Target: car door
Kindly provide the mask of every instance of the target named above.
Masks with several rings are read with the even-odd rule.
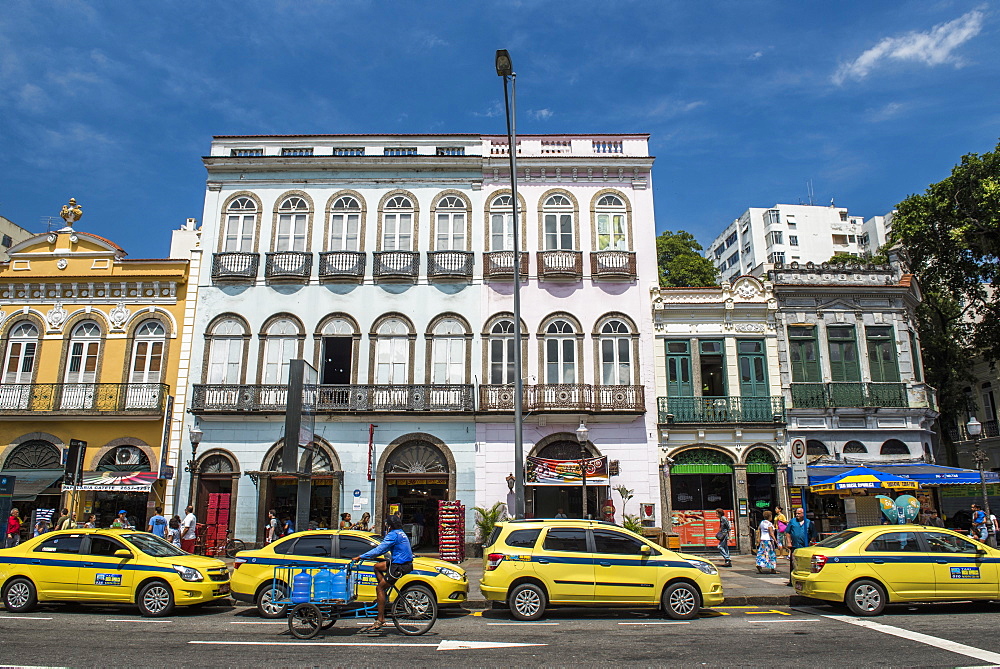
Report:
[[[595,594],[595,575],[593,555],[588,548],[587,530],[582,527],[549,527],[546,532],[541,551],[536,550],[533,554],[534,571],[545,583],[551,602],[593,601]]]
[[[80,598],[77,586],[78,575],[83,557],[79,554],[85,535],[81,533],[58,533],[38,544],[31,553],[26,554],[30,574],[40,597],[46,599],[55,599],[64,600]]]
[[[343,566],[351,559],[359,556],[376,547],[378,542],[361,537],[348,535],[340,535],[336,537],[337,551],[337,558],[336,562],[339,566]],[[375,575],[372,569],[373,562],[364,562],[356,566],[359,568],[358,601],[374,601],[376,596],[375,589],[377,582]]]
[[[932,565],[936,579],[936,594],[938,599],[952,599],[973,598],[994,599],[998,598],[998,582],[997,563],[987,560],[986,549],[958,535],[947,532],[924,532],[923,536],[933,559]]]
[[[643,553],[642,548],[645,544],[639,539],[618,531],[600,528],[592,530],[594,545],[595,599],[600,602],[652,603],[656,596],[655,584],[657,571],[656,566],[649,566],[648,553]]]
[[[83,558],[78,576],[78,587],[81,597],[90,600],[125,602],[132,600],[136,572],[137,562],[143,555],[114,537],[98,534],[91,534],[87,538],[81,551]],[[116,557],[115,552],[126,549],[133,556],[130,558]]]
[[[900,597],[907,599],[920,599],[933,598],[936,591],[936,579],[931,559],[921,543],[917,532],[907,531],[887,531],[874,536],[862,552],[862,559],[869,564],[879,579]]]
[[[311,568],[316,568],[326,565],[335,565],[332,533],[323,533],[303,536],[299,537],[286,555],[289,564],[300,565]]]

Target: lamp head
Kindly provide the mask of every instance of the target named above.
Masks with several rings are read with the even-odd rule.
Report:
[[[201,441],[203,436],[203,432],[200,427],[195,423],[189,430],[189,435],[190,441],[193,446],[199,445]]]
[[[587,442],[589,435],[589,430],[586,426],[585,423],[581,422],[575,433],[579,442],[583,444]]]
[[[982,428],[982,424],[973,415],[967,423],[966,426],[968,434],[973,437],[977,437],[981,434]]]
[[[502,77],[513,75],[512,63],[509,53],[506,49],[500,49],[496,51],[495,64],[497,75]]]

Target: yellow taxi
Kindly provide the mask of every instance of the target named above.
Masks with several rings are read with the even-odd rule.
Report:
[[[16,547],[0,549],[0,580],[3,605],[11,612],[27,612],[40,602],[91,602],[136,604],[143,615],[153,617],[169,615],[174,607],[209,603],[229,596],[229,571],[225,563],[216,559],[189,554],[153,534],[127,530],[80,529],[50,532],[28,540]]]
[[[231,586],[233,599],[255,605],[260,616],[266,618],[277,618],[286,616],[286,607],[277,601],[288,599],[289,584],[274,579],[275,567],[341,565],[379,545],[380,537],[372,533],[352,530],[316,530],[294,533],[261,549],[242,551],[236,554]],[[395,586],[402,592],[413,589],[422,590],[427,596],[436,598],[439,606],[458,606],[467,599],[468,581],[465,571],[459,566],[433,558],[414,556],[413,571],[398,581]],[[358,596],[360,601],[375,601],[376,578],[370,561],[360,564]]]
[[[1000,600],[1000,579],[998,575],[999,551],[949,529],[914,525],[882,525],[849,529],[807,548],[795,549],[792,581],[796,592],[806,597],[845,604],[854,615],[873,616],[882,613],[887,604],[912,601]]]
[[[541,617],[549,604],[559,605],[660,607],[671,619],[696,618],[700,609],[721,604],[724,598],[721,580],[716,567],[705,559],[668,550],[616,525],[600,521],[570,520],[523,520],[498,524],[484,550],[484,573],[479,587],[487,600],[506,603],[515,619],[535,620]]]

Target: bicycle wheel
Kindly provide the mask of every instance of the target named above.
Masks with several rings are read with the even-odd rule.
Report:
[[[289,615],[288,620],[289,630],[293,636],[299,639],[310,639],[316,636],[319,632],[323,623],[323,617],[319,608],[313,604],[307,603],[300,603],[293,608]]]
[[[234,558],[238,552],[246,550],[245,542],[237,539],[233,539],[226,543],[225,552],[226,556],[230,558]]]
[[[431,629],[437,618],[437,605],[435,596],[432,591],[423,586],[416,585],[408,588],[401,593],[392,604],[391,615],[396,629],[406,635],[423,635]]]

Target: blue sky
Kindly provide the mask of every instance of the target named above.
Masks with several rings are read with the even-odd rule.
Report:
[[[991,151],[1000,136],[1000,21],[995,3],[966,2],[636,1],[395,2],[312,0],[199,0],[5,0],[0,15],[0,214],[34,231],[72,195],[86,212],[78,227],[114,239],[134,257],[165,256],[171,232],[188,217],[201,218],[205,174],[201,162],[213,134],[503,132],[502,87],[492,67],[495,48],[510,49],[518,76],[518,131],[526,133],[649,132],[655,162],[653,179],[658,229],[687,229],[705,243],[748,207],[805,201],[811,179],[817,204],[835,203],[865,217],[889,211],[899,200],[944,177],[964,153]]]

